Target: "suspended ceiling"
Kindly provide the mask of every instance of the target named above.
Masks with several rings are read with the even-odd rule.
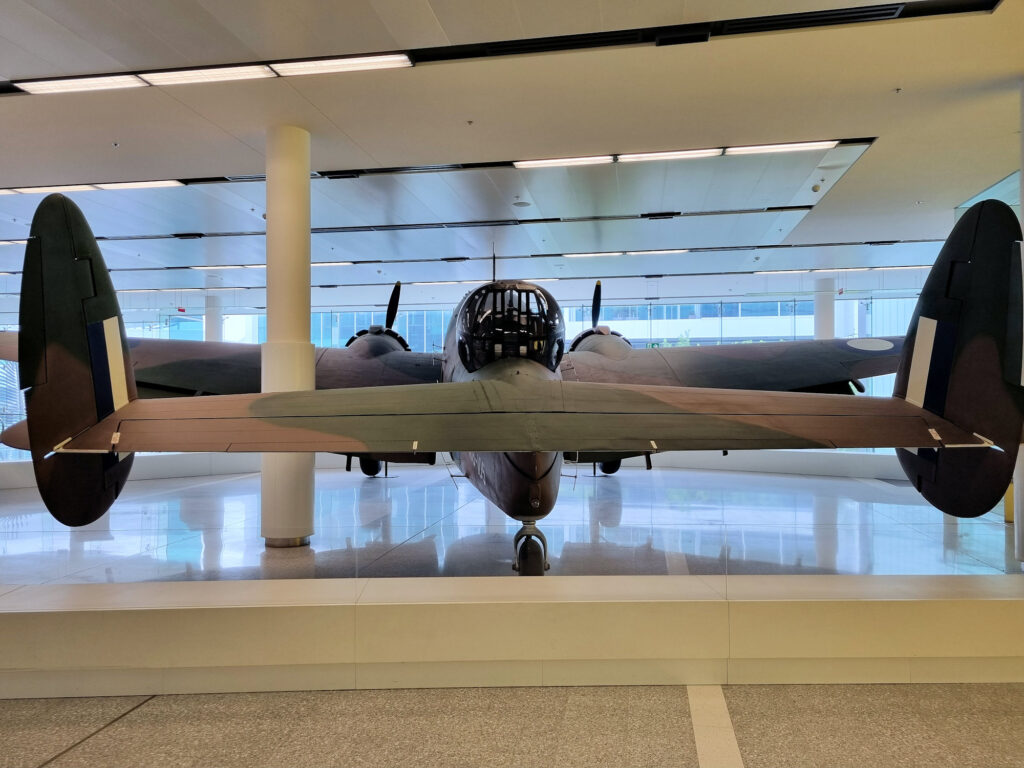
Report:
[[[376,228],[314,234],[313,261],[379,262],[314,269],[314,285],[357,286],[314,289],[314,304],[342,306],[386,300],[387,284],[487,279],[495,268],[500,276],[560,279],[555,296],[571,300],[589,295],[589,277],[605,277],[606,296],[628,299],[809,291],[818,273],[755,275],[757,271],[928,263],[953,222],[953,208],[1018,168],[1024,0],[1005,0],[994,13],[965,14],[721,38],[693,45],[616,47],[420,64],[409,69],[59,95],[0,97],[0,127],[5,138],[0,187],[262,174],[265,128],[288,122],[311,130],[313,170],[407,167],[827,139],[875,139],[814,153],[523,171],[507,167],[313,181],[314,228]],[[753,0],[688,2],[414,0],[336,3],[223,0],[150,2],[17,0],[0,7],[0,77],[10,80],[457,45],[847,7],[850,2]],[[264,259],[261,235],[263,229],[263,184],[251,182],[169,189],[72,193],[102,237],[118,289],[256,288],[223,292],[227,305],[261,306],[262,269],[193,270],[185,266],[258,264]],[[924,271],[841,273],[840,284],[856,292],[914,291]],[[0,240],[23,238],[38,195],[0,195]],[[202,293],[126,295],[125,304],[142,307],[201,302]],[[449,302],[466,286],[415,286],[404,294],[417,303]],[[566,258],[564,252],[693,249],[687,254]],[[15,311],[18,275],[0,277],[0,314]],[[0,246],[0,269],[16,272],[20,246]],[[204,233],[203,239],[167,238],[176,233]],[[500,221],[496,226],[431,226]]]

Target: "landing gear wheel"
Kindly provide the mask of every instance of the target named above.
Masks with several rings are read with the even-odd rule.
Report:
[[[599,462],[598,465],[603,474],[611,475],[617,472],[621,466],[621,459],[615,459],[606,461]]]
[[[513,569],[521,575],[534,576],[540,576],[551,567],[547,557],[547,542],[543,534],[536,526],[535,522],[524,522],[523,526],[515,535],[513,544],[515,553],[513,565]]]
[[[517,553],[516,569],[521,576],[543,576],[545,569],[543,547],[539,541],[533,537],[529,536],[523,539]]]
[[[372,477],[377,475],[381,472],[382,462],[370,457],[360,456],[359,461],[360,469],[365,476]]]

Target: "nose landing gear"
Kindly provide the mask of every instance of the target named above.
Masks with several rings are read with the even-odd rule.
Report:
[[[540,576],[551,567],[547,557],[547,543],[543,533],[537,527],[535,521],[526,521],[521,528],[515,535],[513,543],[515,554],[513,564],[513,570],[524,576]]]

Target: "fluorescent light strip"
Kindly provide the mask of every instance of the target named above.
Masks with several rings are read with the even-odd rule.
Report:
[[[688,253],[690,249],[665,249],[662,250],[625,251],[625,255],[663,255]]]
[[[413,64],[406,54],[390,54],[388,55],[348,57],[307,61],[299,61],[275,63],[270,65],[275,72],[282,76],[294,76],[355,71],[409,67]]]
[[[320,267],[329,266],[334,267],[345,266],[349,266],[353,265],[353,262],[345,261],[341,261],[337,262],[312,262],[310,266],[316,267]]]
[[[827,150],[831,149],[838,145],[839,141],[815,141],[813,142],[805,142],[729,147],[725,149],[725,155],[745,155],[802,151]]]
[[[249,269],[266,269],[266,264],[247,264],[245,265],[240,265],[244,268]]]
[[[102,183],[94,185],[98,188],[106,190],[139,189],[174,187],[184,186],[181,181],[173,180],[158,180],[154,181],[123,182],[111,183]]]
[[[930,265],[919,265],[917,266],[896,266],[876,267],[870,268],[874,271],[885,271],[908,270],[929,269]]]
[[[24,239],[17,239],[13,240],[0,240],[0,245],[26,245],[28,241]]]
[[[682,159],[693,159],[720,156],[723,152],[722,148],[653,152],[621,154],[617,156],[618,162],[635,162]]]
[[[106,76],[45,80],[25,82],[13,82],[18,88],[31,94],[38,94],[61,93],[144,87],[148,84],[142,81],[137,75],[112,75]]]
[[[43,194],[86,191],[96,190],[96,186],[89,184],[81,185],[69,185],[55,186],[33,187],[17,188],[15,191],[22,194]]]
[[[195,266],[191,266],[190,269],[199,270],[211,270],[234,269],[242,269],[244,265],[199,265]]]
[[[564,257],[569,258],[601,257],[608,256],[619,256],[626,255],[621,251],[614,252],[603,252],[581,253],[571,253],[563,254]]]
[[[452,285],[459,284],[459,281],[427,281],[423,282],[414,282],[410,285],[424,286],[447,285]]]
[[[595,156],[560,158],[536,160],[514,161],[513,166],[518,169],[538,168],[549,167],[562,167],[607,164],[614,162],[614,156],[610,155]]]
[[[249,65],[247,66],[221,67],[216,68],[153,72],[138,75],[144,80],[154,86],[231,81],[277,77],[276,73],[265,65]]]
[[[851,272],[868,271],[870,267],[860,267],[856,268],[843,268],[821,269],[814,269],[810,272],[819,273],[844,272]]]
[[[777,274],[795,274],[808,273],[811,271],[807,269],[798,269],[796,270],[778,270],[760,271],[756,271],[752,274],[760,275]]]
[[[4,195],[19,194],[17,190],[13,189],[0,189],[0,195]]]

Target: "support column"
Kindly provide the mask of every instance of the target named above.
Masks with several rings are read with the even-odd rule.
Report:
[[[205,297],[204,332],[204,341],[223,341],[223,320],[222,301],[220,296],[207,293]]]
[[[835,337],[835,278],[819,278],[815,281],[814,304],[814,339],[830,339]]]
[[[315,388],[314,348],[310,341],[310,137],[306,130],[292,126],[278,126],[267,131],[267,202],[266,271],[267,341],[262,346],[262,392],[307,390]],[[265,453],[262,460],[261,483],[261,533],[268,547],[299,546],[308,544],[313,531],[314,486],[313,469],[315,455],[302,453]]]

